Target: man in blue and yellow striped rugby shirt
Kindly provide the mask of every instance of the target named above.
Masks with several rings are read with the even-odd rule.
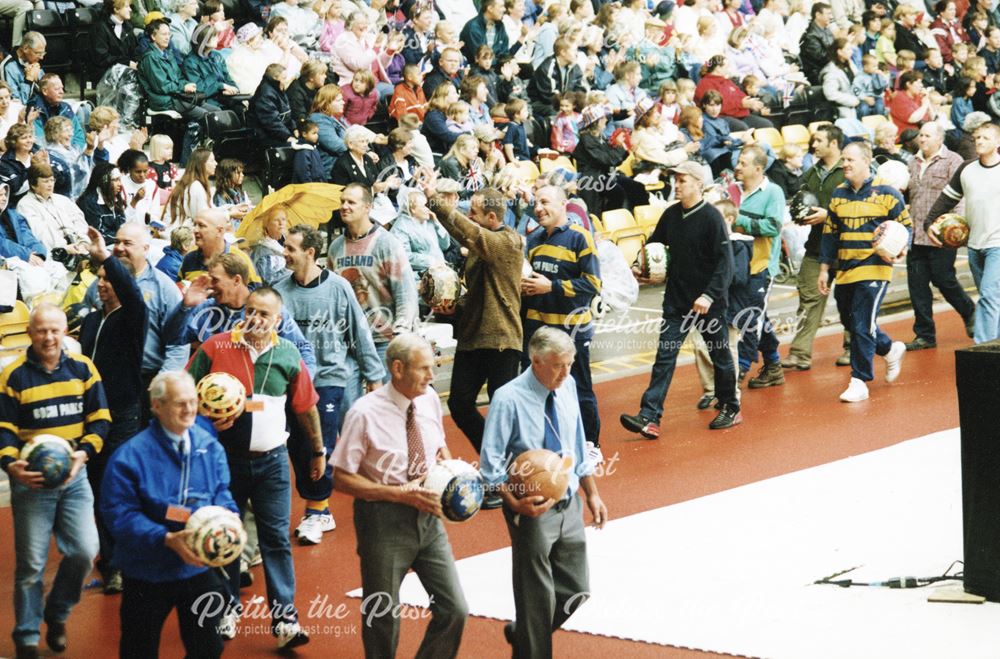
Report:
[[[556,327],[570,334],[574,340],[576,351],[571,373],[575,380],[590,462],[598,463],[604,461],[600,451],[600,420],[590,372],[590,346],[594,331],[591,305],[594,298],[602,289],[597,252],[592,236],[586,229],[569,221],[566,211],[567,200],[563,190],[555,186],[546,186],[538,189],[535,207],[536,219],[542,228],[529,234],[527,245],[527,258],[533,273],[522,280],[522,308],[524,312],[524,360],[528,356],[527,345],[536,330],[544,326]]]
[[[829,269],[836,263],[835,298],[844,328],[851,332],[851,382],[839,398],[845,402],[858,402],[868,398],[867,382],[873,380],[873,356],[878,354],[886,359],[887,367],[886,380],[892,383],[898,376],[905,351],[905,343],[893,340],[877,326],[877,316],[892,276],[892,265],[874,252],[872,243],[877,227],[887,221],[898,221],[910,230],[911,223],[902,195],[893,187],[877,183],[871,175],[872,149],[864,142],[852,142],[843,149],[841,161],[846,181],[836,188],[832,195],[822,236],[818,284],[821,295],[829,292]],[[905,248],[897,260],[906,258]]]
[[[94,517],[94,500],[84,464],[101,450],[111,421],[99,372],[87,357],[63,352],[62,343],[67,327],[66,315],[60,308],[45,303],[31,310],[28,331],[32,346],[0,372],[0,465],[10,477],[16,563],[14,591],[15,623],[13,634],[18,657],[36,656],[42,619],[47,623],[46,643],[56,653],[66,649],[65,623],[73,606],[77,603],[99,547]],[[28,470],[28,463],[18,457],[24,443],[43,433],[67,439],[74,447],[72,470],[66,483],[54,489],[42,489],[42,473]],[[43,599],[43,578],[52,534],[63,557],[48,597]]]

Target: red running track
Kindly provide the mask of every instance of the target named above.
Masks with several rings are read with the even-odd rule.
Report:
[[[653,442],[629,435],[617,422],[620,412],[635,412],[649,373],[596,385],[603,423],[602,444],[606,459],[617,458],[598,486],[613,518],[634,514],[855,455],[958,425],[953,350],[971,344],[956,313],[938,315],[938,349],[906,354],[900,379],[890,386],[883,382],[884,362],[878,357],[870,401],[846,406],[837,399],[849,379],[848,369],[832,365],[840,350],[840,334],[818,339],[812,371],[786,373],[786,386],[744,392],[744,424],[731,430],[714,432],[706,429],[713,413],[694,409],[701,392],[693,366],[680,367],[669,394],[660,440]],[[343,594],[361,585],[349,497],[336,494],[331,505],[339,527],[315,547],[294,547],[299,609],[304,615],[314,597],[325,598],[331,610],[343,602],[349,614],[343,619],[309,621],[330,625],[329,634],[316,636],[297,653],[302,657],[362,657],[359,602]],[[117,653],[119,598],[88,590],[67,625],[71,645],[63,657],[114,657]],[[723,656],[570,632],[555,634],[555,656],[618,656],[632,659]],[[485,511],[466,524],[448,526],[453,549],[458,559],[508,546],[508,537],[500,512]],[[0,510],[0,525],[6,538],[0,545],[0,564],[6,573],[0,581],[0,656],[12,656],[12,576],[14,560],[9,508]],[[459,656],[477,659],[510,657],[499,621],[470,617]],[[227,656],[265,656],[275,653],[274,639],[262,632],[242,635],[227,645]],[[403,619],[399,657],[414,656],[423,633],[424,621]],[[165,625],[161,657],[169,658],[184,656],[173,615]],[[445,425],[452,451],[468,461],[477,457],[448,417]],[[886,329],[897,341],[911,339],[910,320],[890,324]],[[255,567],[256,584],[248,592],[263,595],[263,573]],[[297,521],[302,502],[294,501],[293,526]],[[657,552],[657,546],[636,546],[636,552]],[[50,564],[47,582],[55,575]]]

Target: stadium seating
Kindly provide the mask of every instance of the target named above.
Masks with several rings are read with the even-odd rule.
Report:
[[[11,349],[25,346],[31,343],[27,333],[29,314],[28,308],[23,301],[17,300],[15,304],[13,310],[4,314],[0,314],[0,349]]]
[[[622,235],[616,242],[616,243],[624,258],[626,263],[630,265],[635,261],[638,254],[645,244],[646,236],[641,232]]]
[[[879,127],[879,126],[888,121],[887,117],[883,115],[871,115],[861,118],[861,123],[868,129],[873,131]]]
[[[543,175],[555,169],[564,169],[571,172],[576,172],[576,167],[570,158],[561,155],[554,159],[546,158],[541,158],[539,162],[539,169],[541,174]]]
[[[777,129],[773,128],[755,128],[753,132],[754,141],[761,142],[768,144],[772,149],[777,150],[781,148],[784,144],[784,140],[782,135]]]
[[[627,229],[634,229],[638,227],[636,221],[631,212],[626,209],[622,208],[605,211],[602,216],[602,221],[605,231],[613,235],[622,230]]]
[[[810,140],[810,130],[805,126],[801,124],[793,124],[782,127],[781,131],[783,140],[787,144],[794,144],[807,150]]]
[[[533,184],[538,178],[540,174],[538,167],[531,161],[526,161],[522,160],[512,164],[517,168],[520,177],[523,182],[529,184]]]

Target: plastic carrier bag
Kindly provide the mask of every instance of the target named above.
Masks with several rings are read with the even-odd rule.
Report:
[[[621,252],[615,244],[607,240],[598,239],[597,244],[598,256],[602,283],[601,292],[602,302],[608,311],[623,313],[628,311],[629,307],[635,303],[638,297],[639,289],[638,283],[632,273]]]
[[[142,94],[137,72],[126,65],[114,64],[102,77],[97,86],[97,105],[114,107],[120,115],[120,124],[122,129],[135,129],[141,126],[140,110]]]

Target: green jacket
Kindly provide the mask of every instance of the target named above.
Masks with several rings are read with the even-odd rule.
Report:
[[[188,83],[196,81],[187,79],[172,55],[153,46],[141,58],[138,66],[140,83],[143,90],[149,99],[149,109],[156,111],[160,111],[173,109],[173,99],[181,94]]]
[[[816,195],[822,208],[827,209],[834,190],[846,180],[839,160],[831,169],[822,175],[819,168],[816,164],[803,174],[800,183],[800,189],[808,190]],[[820,244],[823,231],[823,222],[811,227],[805,246],[806,254],[818,257],[820,252]]]
[[[212,97],[222,93],[224,84],[236,88],[236,84],[231,77],[224,59],[219,52],[212,50],[207,57],[200,57],[193,51],[186,56],[182,67],[184,76],[191,81],[196,83],[198,92],[208,97]]]
[[[640,87],[654,99],[659,98],[659,86],[668,79],[674,79],[677,73],[676,54],[673,47],[660,47],[645,39],[641,42],[627,51],[627,60],[640,62],[641,68],[641,77]],[[654,53],[658,60],[654,66],[649,66],[646,61],[647,56]]]

